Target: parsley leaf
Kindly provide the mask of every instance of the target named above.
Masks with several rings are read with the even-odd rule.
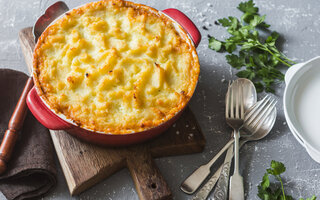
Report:
[[[224,18],[220,19],[218,21],[222,26],[227,27],[231,26],[231,22],[228,20],[230,19]]]
[[[316,200],[316,196],[314,195],[310,198],[306,198],[306,200]],[[301,200],[305,200],[302,198],[298,199]]]
[[[259,10],[258,7],[255,7],[255,3],[254,5],[253,0],[249,0],[248,2],[241,2],[237,8],[241,11],[245,13],[256,14],[258,11]]]
[[[276,161],[272,160],[271,163],[271,168],[267,169],[267,171],[268,173],[276,176],[281,174],[285,172],[286,170],[286,169],[283,163]]]
[[[243,66],[245,65],[245,58],[240,56],[238,56],[234,54],[229,54],[231,55],[226,55],[227,62],[233,67],[239,69]]]
[[[250,25],[254,27],[258,26],[259,25],[264,22],[266,15],[261,16],[257,15],[254,15],[252,20],[250,20]]]
[[[210,37],[209,40],[209,48],[214,50],[218,52],[219,51],[221,50],[222,46],[222,42],[218,40],[213,37]]]
[[[278,83],[284,80],[284,76],[280,70],[276,68],[281,64],[285,65],[289,67],[295,62],[286,57],[282,52],[280,52],[276,46],[277,39],[279,38],[279,33],[270,31],[267,28],[271,26],[265,22],[266,15],[260,16],[258,12],[260,10],[254,4],[253,0],[248,0],[250,1],[240,3],[237,8],[244,13],[239,20],[235,17],[231,16],[217,20],[222,26],[227,28],[227,30],[230,35],[225,41],[221,41],[213,37],[209,36],[209,48],[218,52],[222,52],[225,51],[229,53],[226,57],[227,62],[233,67],[241,71],[237,72],[237,76],[247,78],[253,81],[256,87],[258,92],[262,92],[264,90],[267,92],[274,92],[274,84]],[[272,32],[265,39],[258,33],[263,30],[267,30],[266,34]],[[238,50],[239,54],[234,54]]]
[[[239,71],[236,75],[240,78],[242,78],[253,79],[255,77],[255,73],[251,70],[241,70],[243,71]]]
[[[282,180],[280,176],[280,175],[286,171],[286,168],[283,163],[276,161],[272,160],[271,163],[271,167],[266,170],[268,172],[264,174],[264,175],[261,182],[258,186],[258,193],[257,195],[260,199],[265,200],[293,200],[293,197],[289,195],[286,195],[284,189]],[[278,184],[272,183],[270,181],[270,180],[269,176],[273,175],[280,183],[280,188]],[[314,194],[311,198],[307,198],[306,200],[316,200],[316,196]],[[298,199],[301,200],[305,200],[302,198]]]
[[[230,42],[226,42],[225,44],[225,48],[228,53],[231,53],[236,50],[236,45],[234,43]]]
[[[265,190],[270,186],[270,182],[268,173],[265,173],[262,180],[261,184],[261,188],[264,190]]]

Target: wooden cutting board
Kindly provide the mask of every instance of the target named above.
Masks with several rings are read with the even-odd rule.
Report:
[[[196,120],[189,107],[184,112],[179,120],[167,131],[160,136],[152,140],[145,143],[128,147],[116,148],[104,147],[98,146],[81,141],[65,132],[65,131],[50,131],[53,142],[68,185],[71,195],[78,194],[125,167],[129,169],[140,199],[146,200],[159,199],[172,199],[171,191],[154,162],[153,158],[201,152],[205,145],[205,138],[201,132]],[[32,67],[32,55],[34,44],[32,32],[32,28],[28,27],[20,31],[19,36],[22,50],[25,56],[26,62],[30,71]]]

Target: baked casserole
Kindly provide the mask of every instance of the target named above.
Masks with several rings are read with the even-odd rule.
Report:
[[[34,69],[33,74],[37,92],[48,106],[57,113],[61,114],[81,127],[100,132],[116,134],[123,134],[142,131],[157,126],[170,119],[183,109],[191,97],[195,89],[199,74],[200,67],[195,48],[186,32],[168,17],[149,7],[125,1],[115,0],[106,0],[87,4],[70,11],[45,30],[39,39],[35,49],[33,65]]]

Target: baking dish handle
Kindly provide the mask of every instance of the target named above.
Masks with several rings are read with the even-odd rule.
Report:
[[[194,43],[195,47],[197,47],[201,40],[201,35],[198,29],[195,25],[185,14],[178,10],[173,8],[169,8],[161,11],[179,23],[188,33],[191,37]]]
[[[296,72],[301,68],[303,67],[305,63],[298,63],[294,65],[293,65],[289,68],[285,74],[285,83],[288,84],[291,79]]]
[[[300,136],[293,131],[291,131],[294,136],[300,144],[304,147],[311,158],[317,162],[320,163],[320,156],[319,151],[317,151],[313,148],[306,142],[302,139],[301,140]]]
[[[305,147],[306,149],[306,150],[311,158],[317,162],[320,163],[320,156],[319,151],[318,151],[310,145],[306,143]]]
[[[304,140],[297,134],[295,133],[296,132],[290,129],[291,131],[291,132],[297,141],[304,147],[306,147]]]
[[[71,125],[60,118],[47,107],[40,98],[36,91],[35,87],[33,87],[29,93],[26,100],[28,107],[37,120],[48,129],[57,130],[63,130],[67,129],[71,127]]]

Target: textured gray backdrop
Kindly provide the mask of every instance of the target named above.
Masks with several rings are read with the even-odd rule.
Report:
[[[134,0],[136,2],[146,4],[157,9],[176,8],[182,11],[190,17],[199,28],[203,37],[198,49],[201,67],[200,79],[195,94],[190,103],[191,107],[194,112],[207,139],[207,144],[203,153],[198,154],[157,159],[156,162],[173,192],[174,199],[188,199],[192,197],[180,191],[179,186],[186,176],[192,172],[199,165],[205,163],[217,153],[229,139],[231,131],[227,126],[224,119],[224,97],[226,90],[225,80],[235,79],[234,72],[226,62],[224,55],[208,49],[208,33],[222,39],[228,35],[223,27],[214,25],[214,21],[221,17],[233,15],[240,17],[241,13],[235,8],[240,1],[228,0],[213,0],[209,1],[201,0]],[[257,186],[260,182],[265,170],[273,159],[284,162],[287,167],[287,171],[284,175],[286,192],[298,198],[310,196],[314,194],[320,197],[320,165],[310,158],[303,147],[298,143],[290,132],[285,122],[282,106],[282,96],[284,84],[278,86],[276,97],[279,101],[278,106],[278,117],[274,129],[265,139],[247,144],[241,151],[241,172],[244,177],[246,195],[247,199],[257,199]],[[282,48],[284,53],[298,62],[304,61],[319,55],[320,49],[319,41],[320,25],[320,2],[315,0],[255,0],[260,9],[260,13],[267,15],[266,21],[271,25],[271,29],[276,30],[284,37]],[[27,26],[31,26],[46,7],[55,2],[55,0],[0,0],[0,68],[10,68],[26,72],[27,70],[17,37],[19,30]],[[58,187],[44,199],[138,199],[133,183],[127,170],[123,170],[115,174],[104,181],[78,196],[70,197],[64,177],[59,166]],[[79,1],[65,0],[71,8],[89,1],[85,0]],[[201,26],[207,26],[209,30],[204,30]]]

